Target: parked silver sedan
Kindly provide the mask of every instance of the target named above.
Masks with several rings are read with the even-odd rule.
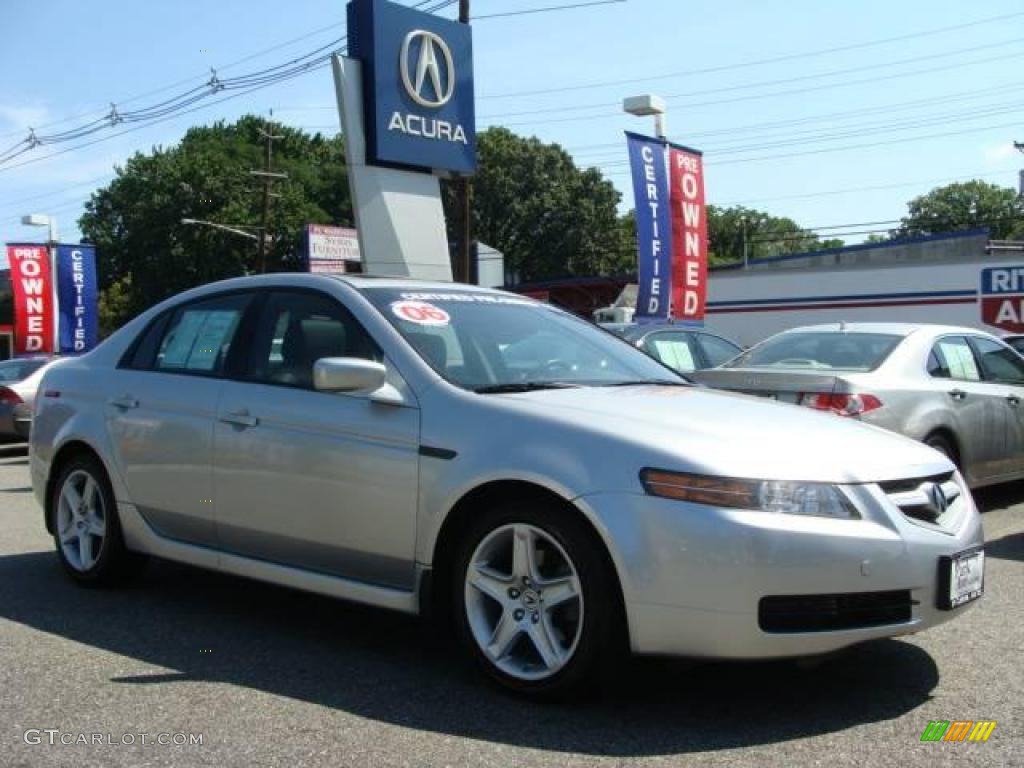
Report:
[[[708,386],[769,397],[856,419],[900,433],[938,449],[959,464],[970,485],[975,487],[1024,478],[1024,359],[995,336],[970,328],[937,325],[873,323],[867,322],[800,327],[772,336],[717,370],[699,372],[692,377]]]
[[[189,291],[144,313],[87,355],[56,367],[45,375],[29,446],[32,483],[63,567],[79,583],[109,583],[125,576],[146,554],[415,614],[431,606],[451,619],[466,650],[492,678],[515,690],[538,694],[564,692],[596,673],[623,637],[634,652],[732,658],[814,655],[870,639],[912,633],[958,616],[982,593],[984,558],[980,520],[966,485],[952,463],[938,452],[899,436],[804,409],[693,387],[634,347],[554,307],[509,294],[466,286],[358,276],[275,275],[232,280]],[[550,339],[563,341],[564,355],[552,359]]]

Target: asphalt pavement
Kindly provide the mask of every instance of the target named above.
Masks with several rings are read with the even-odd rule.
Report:
[[[711,766],[1024,765],[1024,482],[979,492],[987,543],[986,597],[962,619],[912,637],[868,643],[816,663],[706,663],[657,659],[633,660],[599,691],[574,704],[537,704],[504,694],[481,680],[429,626],[413,618],[155,560],[137,582],[120,590],[81,589],[69,582],[59,566],[30,487],[24,449],[0,446],[0,766],[431,766]],[[921,743],[921,735],[931,720],[994,720],[997,724],[986,743]]]

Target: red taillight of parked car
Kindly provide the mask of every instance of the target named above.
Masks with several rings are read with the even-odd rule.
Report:
[[[869,394],[855,394],[809,393],[801,396],[800,404],[819,410],[828,411],[843,416],[858,416],[882,407],[882,403],[879,398]]]
[[[24,402],[18,394],[8,387],[0,387],[0,403],[10,405],[16,405]]]

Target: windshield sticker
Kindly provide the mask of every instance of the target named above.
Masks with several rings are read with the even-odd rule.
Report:
[[[417,302],[429,302],[433,301],[505,305],[520,305],[533,306],[537,303],[526,298],[509,297],[482,293],[478,294],[472,293],[447,293],[425,292],[401,292],[402,299]]]
[[[391,303],[391,309],[394,315],[402,320],[425,326],[441,326],[450,324],[450,316],[445,310],[430,303],[422,301],[403,300]]]

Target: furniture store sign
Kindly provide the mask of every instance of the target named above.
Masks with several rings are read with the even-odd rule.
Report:
[[[475,113],[472,62],[472,38],[470,26],[384,0],[352,0],[348,6],[349,55],[362,63],[367,163],[469,174],[476,169]]]

